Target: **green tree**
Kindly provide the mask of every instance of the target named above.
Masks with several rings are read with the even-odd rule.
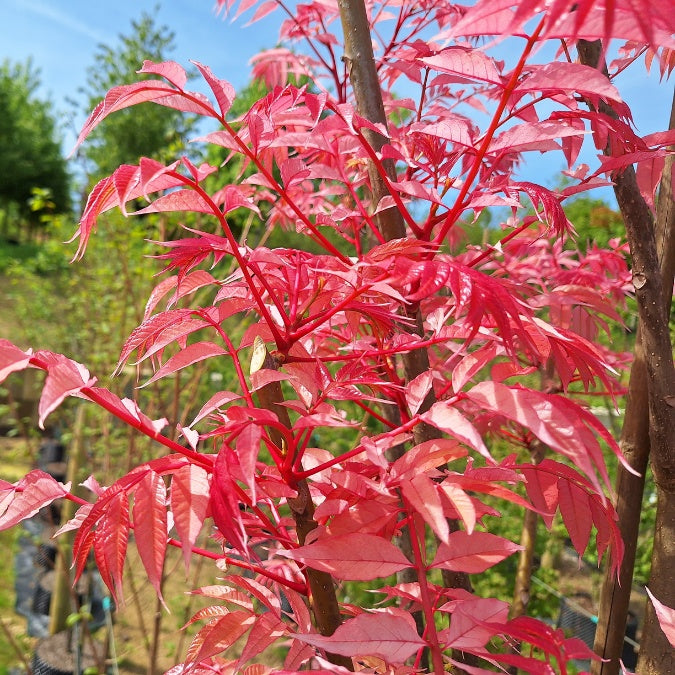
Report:
[[[99,126],[91,138],[93,142],[82,150],[88,164],[88,170],[92,179],[97,180],[112,173],[120,164],[136,164],[142,155],[160,160],[179,151],[184,144],[185,135],[193,122],[192,118],[172,109],[150,105],[143,105],[136,111],[126,110]],[[88,113],[100,102],[112,87],[144,79],[136,74],[145,60],[158,62],[167,60],[175,48],[174,33],[165,26],[157,26],[153,17],[144,12],[140,19],[133,21],[128,34],[119,34],[117,44],[98,46],[93,65],[88,68],[86,84],[82,91],[85,97],[83,107]]]
[[[585,194],[564,202],[565,213],[576,229],[578,236],[579,245],[584,248],[590,244],[595,244],[601,248],[606,248],[610,240],[614,238],[625,238],[625,227],[621,213],[614,209],[604,200],[590,197]]]
[[[6,59],[0,66],[0,202],[3,235],[8,236],[10,215],[15,214],[18,222],[39,223],[40,209],[31,208],[31,198],[36,187],[49,195],[49,210],[58,213],[68,212],[70,205],[70,182],[62,152],[56,122],[51,111],[51,102],[37,97],[36,92],[40,85],[39,73],[33,67],[30,61],[15,64]]]

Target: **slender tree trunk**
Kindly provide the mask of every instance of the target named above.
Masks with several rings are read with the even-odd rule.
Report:
[[[307,566],[306,573],[310,591],[310,604],[317,629],[324,636],[331,636],[341,624],[341,617],[332,575]],[[297,497],[287,500],[295,523],[299,544],[304,545],[307,535],[318,526],[314,518],[314,506],[307,481],[303,479],[294,486],[298,493]],[[270,382],[257,390],[260,406],[275,413],[281,423],[288,429],[292,428],[288,410],[283,404],[283,394],[280,382]],[[279,365],[277,361],[267,350],[263,342],[256,337],[251,368],[251,373],[262,368],[277,370]],[[353,670],[352,659],[339,655],[327,653],[327,658],[334,664]],[[285,449],[285,440],[278,430],[270,427],[268,431],[270,438],[279,449]]]
[[[603,588],[595,649],[607,662],[593,665],[593,673],[617,674],[625,627],[647,460],[650,453],[657,492],[657,515],[650,587],[659,600],[672,607],[675,602],[675,420],[675,409],[670,403],[675,395],[675,377],[668,321],[672,284],[673,254],[672,245],[673,215],[672,192],[668,194],[671,181],[663,179],[659,205],[659,257],[653,217],[639,191],[633,167],[614,177],[615,192],[625,223],[633,261],[633,278],[638,306],[639,324],[639,339],[636,346],[636,360],[631,377],[622,445],[632,466],[642,475],[639,479],[620,469],[617,485],[619,522],[626,546],[626,554],[618,580],[606,579]],[[675,673],[675,654],[657,623],[653,609],[649,602],[642,640],[638,672],[645,675]],[[581,41],[578,46],[581,62],[597,68],[601,51],[601,43]],[[599,111],[614,115],[610,108],[602,103]]]
[[[520,551],[514,587],[514,598],[511,608],[511,618],[515,618],[526,613],[530,598],[532,575],[532,571],[536,541],[536,535],[539,516],[536,512],[528,509],[524,515],[520,545],[524,548]],[[546,450],[544,445],[538,441],[531,444],[532,463],[538,464],[543,460]]]
[[[55,566],[55,580],[50,609],[49,633],[53,634],[65,630],[67,626],[67,618],[73,612],[72,603],[73,591],[71,587],[71,577],[70,572],[74,532],[68,532],[58,539],[58,553]],[[79,405],[75,418],[73,441],[68,460],[66,479],[76,487],[79,470],[84,465],[86,457],[84,439],[84,431],[86,416],[84,405]],[[63,500],[61,511],[62,522],[66,522],[74,516],[77,507],[73,501]],[[73,491],[82,492],[84,490],[75,488]]]
[[[343,58],[346,63],[359,114],[370,121],[388,127],[383,102],[381,87],[375,63],[369,23],[364,0],[338,0],[345,43],[345,53]],[[378,226],[386,241],[406,237],[405,223],[399,210],[392,207],[379,213],[377,217]],[[419,375],[430,370],[429,358],[426,350],[420,349],[402,355],[402,360],[406,381],[410,382]],[[390,193],[388,187],[373,162],[369,162],[368,170],[374,205]],[[415,444],[440,437],[441,433],[429,424],[417,424],[413,432]],[[471,589],[470,578],[462,572],[443,576],[445,586]],[[375,151],[380,151],[387,141],[385,137],[371,130],[364,129],[363,134]],[[423,321],[418,307],[410,307],[406,315],[415,321],[418,335],[423,336]],[[393,160],[385,158],[382,163],[389,180],[396,181],[396,172]],[[420,413],[427,411],[436,400],[432,389],[419,408]],[[404,530],[399,543],[403,552],[411,550],[408,532]],[[478,662],[472,655],[457,654],[457,661],[474,664]],[[406,571],[405,580],[417,580],[414,570]],[[421,614],[414,616],[419,631],[424,622]],[[401,454],[406,450],[400,445],[396,450]]]
[[[657,492],[657,511],[649,588],[658,600],[670,607],[675,606],[675,573],[673,565],[675,564],[675,484],[671,459],[671,465],[665,481],[656,480]],[[675,671],[675,650],[669,642],[660,626],[651,601],[648,601],[640,646],[640,653],[637,672],[643,675],[672,675]],[[658,459],[652,463],[657,464]]]
[[[652,465],[657,492],[657,508],[649,588],[658,599],[670,607],[675,607],[675,445],[671,444],[664,452],[652,453]],[[673,193],[672,171],[675,158],[671,155],[667,158],[661,182],[657,212],[657,243],[659,247],[660,261],[666,298],[666,316],[670,315],[675,264],[675,201]],[[648,602],[641,642],[639,672],[661,674],[675,672],[675,652],[659,626],[652,603]],[[675,128],[675,91],[670,120],[670,129]],[[668,398],[665,403],[672,405],[674,399]]]

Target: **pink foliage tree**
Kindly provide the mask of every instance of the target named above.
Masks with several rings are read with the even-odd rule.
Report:
[[[668,73],[673,65],[673,16],[659,0],[570,3],[484,0],[470,7],[443,2],[317,3],[294,5],[243,0],[236,13],[255,7],[254,21],[272,12],[282,12],[281,46],[255,58],[254,71],[271,89],[238,121],[228,117],[235,90],[203,64],[195,64],[211,95],[188,90],[185,71],[177,63],[145,63],[140,72],[157,77],[112,89],[86,122],[78,143],[108,114],[147,101],[212,119],[219,127],[201,139],[243,159],[251,171],[209,193],[220,168],[179,158],[168,166],[147,158],[119,168],[93,188],[77,231],[81,258],[101,213],[144,197],[149,204],[138,213],[187,212],[205,214],[203,229],[190,229],[182,239],[160,243],[167,274],[149,297],[143,321],[122,345],[120,367],[132,359],[153,364],[155,381],[210,358],[235,370],[238,387],[211,396],[177,443],[163,431],[168,421],[148,418],[136,404],[100,387],[84,366],[54,352],[24,350],[0,341],[0,379],[28,367],[47,371],[39,407],[40,423],[69,395],[92,402],[156,442],[158,455],[104,488],[91,479],[92,501],[84,501],[46,474],[34,470],[16,484],[0,482],[0,527],[11,527],[62,496],[80,504],[76,517],[62,529],[75,529],[74,566],[79,575],[92,552],[110,592],[119,598],[131,530],[148,578],[159,594],[167,546],[181,547],[187,567],[195,554],[212,558],[226,581],[197,590],[215,602],[193,618],[206,621],[173,674],[226,672],[245,667],[273,643],[286,645],[282,670],[412,672],[428,659],[436,674],[453,665],[478,674],[494,666],[536,673],[567,672],[570,660],[594,656],[583,644],[531,617],[510,618],[507,602],[475,596],[466,580],[518,551],[519,546],[489,531],[497,511],[486,495],[536,511],[549,526],[558,510],[580,555],[586,550],[595,527],[595,546],[615,570],[623,556],[603,453],[606,447],[622,461],[618,445],[583,402],[589,392],[614,397],[621,359],[599,339],[632,287],[623,249],[577,251],[561,245],[575,233],[562,207],[568,197],[610,182],[614,174],[636,163],[640,187],[651,204],[672,132],[639,137],[611,76],[644,58]],[[227,218],[241,208],[265,219],[265,227],[293,230],[312,243],[305,249],[251,247],[234,237]],[[492,206],[511,210],[499,245],[461,247],[460,224]],[[560,152],[567,165],[568,185],[556,191],[516,177],[529,152]],[[494,434],[537,440],[551,452],[540,464],[494,458],[486,441]],[[403,572],[376,608],[341,603],[336,581],[370,582]],[[609,67],[610,78],[573,60],[575,40],[621,40],[620,56]],[[313,447],[315,431],[352,430],[353,448]],[[575,165],[584,142],[613,151],[593,168]],[[515,35],[521,50],[512,64],[491,56],[492,46]],[[211,528],[220,550],[216,553],[195,546],[202,528]],[[550,42],[560,47],[555,58],[537,62],[538,47]],[[184,306],[197,289],[210,291],[210,303]],[[222,279],[215,272],[223,258],[235,261],[235,271]],[[243,650],[234,658],[227,649],[245,635]],[[231,327],[245,322],[243,338],[233,341]],[[543,390],[534,375],[545,371],[549,379]],[[617,117],[597,111],[603,101]]]

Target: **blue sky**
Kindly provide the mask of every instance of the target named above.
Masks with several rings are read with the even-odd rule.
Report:
[[[78,97],[78,89],[85,84],[86,70],[92,64],[97,44],[115,44],[119,34],[129,34],[132,20],[139,18],[144,11],[154,15],[158,0],[115,0],[108,2],[93,0],[0,0],[0,60],[25,61],[30,56],[41,74],[42,85],[41,95],[49,97],[58,112],[65,116],[74,110],[65,99]],[[184,66],[192,59],[208,64],[217,75],[229,80],[238,89],[247,83],[249,71],[248,60],[264,47],[274,47],[277,37],[276,27],[272,20],[246,27],[246,19],[232,23],[230,19],[216,14],[215,0],[165,0],[156,15],[156,24],[168,26],[175,34],[176,51],[170,56]],[[65,145],[70,149],[75,139],[67,132]],[[80,125],[85,117],[83,110],[77,110],[77,120]]]
[[[132,20],[140,17],[143,11],[153,13],[158,0],[115,0],[108,2],[93,0],[0,0],[0,59],[23,61],[30,57],[40,71],[43,84],[41,96],[49,96],[59,114],[65,117],[74,115],[78,128],[86,118],[82,108],[74,110],[66,98],[77,98],[78,89],[84,85],[86,69],[92,64],[97,45],[101,43],[114,44],[120,34],[129,32]],[[228,80],[238,89],[247,83],[249,75],[248,60],[260,49],[276,44],[279,15],[275,13],[262,22],[246,27],[247,18],[235,21],[216,15],[215,0],[164,0],[157,14],[157,23],[167,25],[175,34],[177,48],[171,57],[185,65],[191,58],[209,65],[215,74]],[[657,70],[648,75],[639,68],[632,68],[618,82],[619,90],[633,110],[639,133],[645,134],[666,128],[672,95],[672,84],[659,84]],[[545,177],[562,168],[561,156],[543,158],[537,153],[529,153],[525,178],[550,183]],[[64,129],[66,150],[72,148],[74,137],[72,132]],[[590,147],[582,161],[594,164]]]

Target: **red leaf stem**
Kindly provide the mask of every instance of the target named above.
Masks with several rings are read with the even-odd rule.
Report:
[[[450,229],[454,226],[464,206],[464,200],[472,186],[474,181],[480,170],[482,162],[497,129],[501,124],[501,116],[508,104],[510,98],[518,83],[528,58],[544,27],[546,16],[544,16],[532,34],[528,39],[518,63],[512,72],[511,77],[503,92],[488,129],[485,134],[484,138],[456,199],[455,204],[446,217],[443,225],[433,239],[434,243],[442,243]],[[424,233],[429,237],[432,232],[428,231]]]
[[[192,546],[191,551],[196,554],[215,561],[223,560],[230,565],[257,573],[296,591],[304,595],[308,593],[306,584],[290,580],[274,572],[248,562],[220,554],[198,547]],[[168,544],[177,548],[183,548],[181,542],[169,537]]]
[[[422,519],[417,517],[408,500],[399,492],[405,511],[409,514],[408,525],[420,592],[421,602],[426,624],[425,629],[430,650],[434,673],[444,673],[444,668],[442,654],[435,625],[434,612],[429,593],[427,567],[423,557],[421,545],[424,545],[425,524],[417,522]]]
[[[96,392],[92,387],[85,386],[80,389],[80,394],[107,411],[128,425],[136,429],[148,437],[171,450],[188,458],[194,463],[209,471],[213,469],[213,457],[192,450],[183,446],[169,438],[161,435],[129,413],[125,413],[115,407],[107,400]],[[31,357],[30,364],[48,372],[50,366],[38,357]]]

